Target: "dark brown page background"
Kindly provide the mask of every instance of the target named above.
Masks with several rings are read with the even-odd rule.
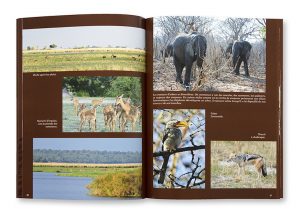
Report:
[[[37,18],[26,18],[17,20],[17,197],[32,198],[32,146],[33,138],[77,138],[81,137],[100,138],[143,138],[143,161],[145,161],[145,140],[142,133],[80,133],[62,132],[62,80],[64,76],[130,76],[141,77],[142,83],[142,95],[145,96],[145,73],[141,72],[119,71],[97,71],[48,72],[56,76],[33,77],[34,73],[22,73],[22,29],[46,28],[80,26],[99,26],[103,25],[116,26],[127,26],[141,28],[145,29],[145,21],[142,17],[123,15],[71,15],[69,16],[41,17]],[[36,122],[39,119],[57,119],[58,127],[54,129],[48,129],[38,126]],[[142,101],[143,105],[142,116],[145,112],[145,100]],[[145,118],[142,118],[142,127],[145,131]],[[145,167],[143,164],[143,182],[145,179]],[[143,187],[143,197],[145,197],[145,190]],[[143,186],[147,186],[144,181]]]
[[[267,20],[266,74],[266,93],[248,93],[251,94],[265,94],[267,102],[265,104],[243,103],[238,104],[232,103],[200,103],[186,102],[182,105],[159,105],[153,106],[153,71],[153,19],[147,19],[146,25],[147,33],[147,75],[146,82],[147,104],[147,129],[146,133],[147,141],[147,196],[153,198],[184,199],[239,198],[281,198],[283,195],[283,188],[282,178],[283,168],[282,139],[279,135],[282,130],[282,114],[279,110],[279,103],[281,103],[281,110],[282,112],[282,100],[279,101],[279,88],[282,92],[282,20]],[[153,109],[164,108],[174,109],[178,108],[191,109],[205,109],[206,116],[205,155],[205,182],[205,189],[157,189],[153,188],[153,155],[152,157],[153,147],[152,143],[153,131],[152,125],[153,119]],[[210,154],[210,141],[277,141],[277,185],[276,189],[210,189],[210,165],[211,161]],[[267,133],[264,140],[251,139],[250,137],[255,135],[259,132]],[[215,112],[224,116],[222,119],[214,119],[209,117],[211,112]],[[228,93],[217,92],[220,94],[232,94]],[[232,93],[237,95],[246,93]],[[280,123],[281,129],[279,126],[279,119]]]

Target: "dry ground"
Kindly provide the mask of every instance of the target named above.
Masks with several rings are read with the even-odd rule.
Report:
[[[192,79],[192,91],[200,91],[223,92],[265,92],[266,84],[266,76],[264,66],[260,65],[250,65],[249,68],[250,77],[244,76],[243,63],[240,71],[240,75],[236,75],[232,72],[232,68],[224,59],[222,65],[216,69],[212,69],[212,67],[204,64],[203,70],[203,74],[200,79],[198,68],[195,76],[196,78]],[[155,91],[185,91],[184,86],[176,82],[175,83],[176,76],[176,72],[175,67],[173,63],[173,58],[168,58],[170,59],[166,59],[166,63],[163,63],[163,61],[154,59],[153,66],[153,87]],[[183,76],[184,78],[185,68],[183,72]]]

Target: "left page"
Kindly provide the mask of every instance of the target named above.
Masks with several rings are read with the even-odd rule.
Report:
[[[144,174],[143,159],[143,137],[144,119],[142,119],[145,72],[145,20],[141,17],[125,15],[74,15],[66,16],[27,18],[17,19],[17,176],[17,197],[22,198],[55,199],[69,199],[82,200],[120,198],[144,198],[143,179]]]

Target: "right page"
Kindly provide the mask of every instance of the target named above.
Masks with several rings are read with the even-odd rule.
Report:
[[[147,120],[148,124],[147,133],[147,196],[153,198],[191,199],[222,198],[283,198],[282,107],[282,40],[283,20],[244,18],[184,16],[150,18],[146,21],[147,37],[147,99]]]

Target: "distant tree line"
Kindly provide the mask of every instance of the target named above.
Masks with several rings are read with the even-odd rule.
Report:
[[[102,77],[94,76],[89,77],[87,76],[78,76],[74,77],[65,77],[63,81],[63,88],[67,88],[69,92],[73,92],[74,96],[83,97],[81,96],[90,97],[115,97],[124,94],[124,97],[130,97],[133,103],[137,104],[141,104],[141,79],[138,77],[114,76],[106,76]]]
[[[109,151],[103,151],[81,150],[62,150],[40,149],[33,149],[33,162],[53,162],[76,163],[104,163],[108,164],[121,163],[142,163],[142,156],[141,152],[131,152]]]
[[[77,49],[94,48],[110,48],[127,49],[131,49],[126,46],[118,46],[120,45],[115,46],[109,45],[105,46],[89,45],[83,45],[79,46],[69,47],[69,49]],[[42,47],[37,46],[28,46],[27,45],[26,50],[38,50],[42,49],[45,50],[50,49],[54,49],[58,47],[59,46],[53,43],[54,44],[47,45]],[[145,50],[145,48],[141,48],[137,47],[136,48],[132,48],[134,49],[141,50]],[[58,48],[62,48],[61,46]]]
[[[55,44],[50,44],[49,46],[45,46],[41,49],[47,50],[45,49],[51,48],[49,49],[53,49],[57,48],[57,45]],[[39,46],[28,46],[27,45],[26,50],[39,50],[40,49]]]

